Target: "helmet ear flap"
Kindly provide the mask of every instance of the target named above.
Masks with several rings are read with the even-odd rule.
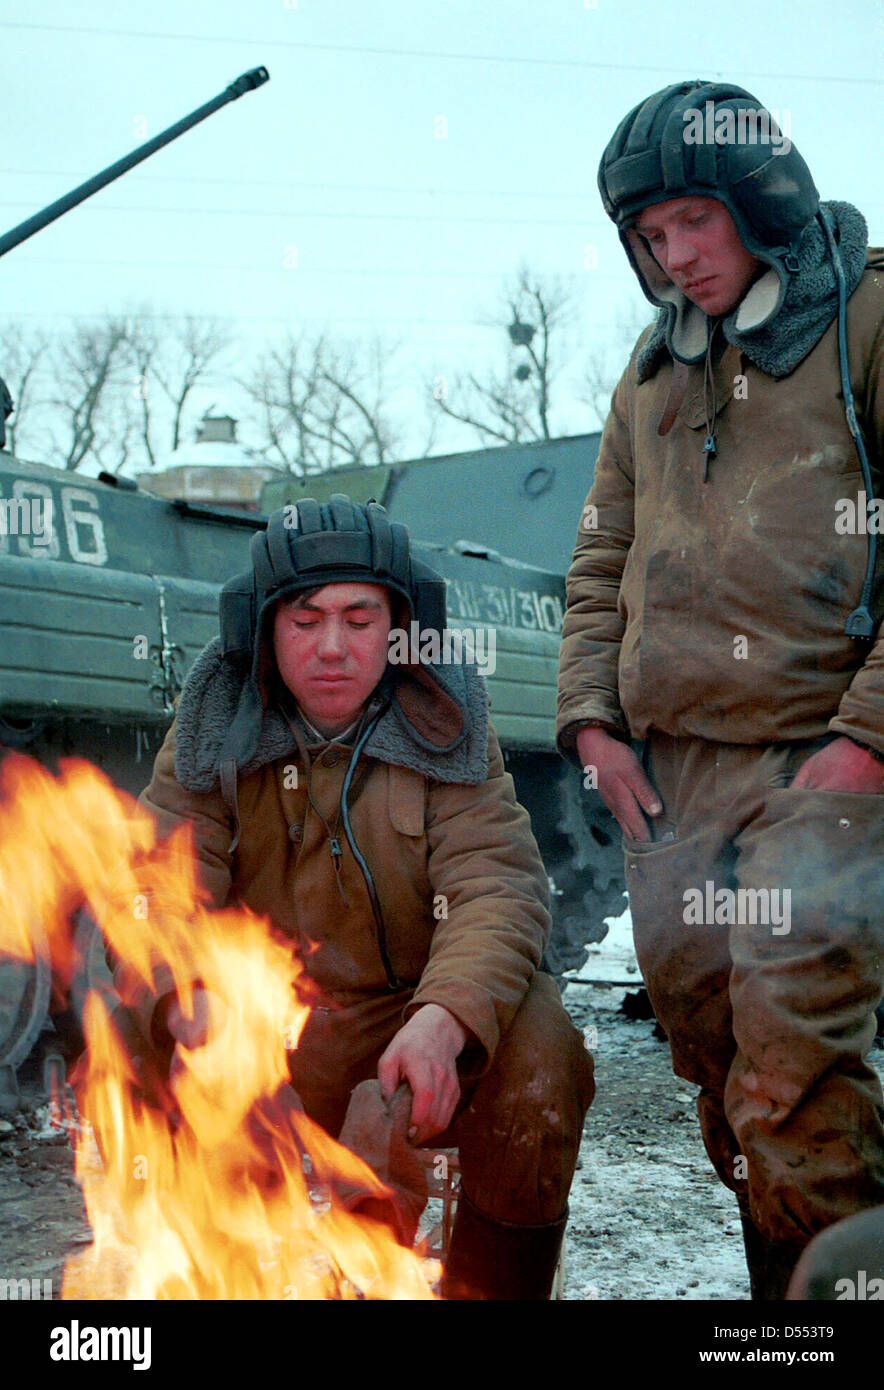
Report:
[[[265,592],[275,586],[276,577],[271,560],[269,551],[267,530],[256,533],[252,538],[250,549],[251,560],[257,588]]]
[[[250,665],[255,643],[257,619],[257,599],[254,570],[235,576],[223,586],[219,601],[221,656],[237,663]]]
[[[790,144],[786,155],[768,157],[766,147],[750,144],[735,144],[725,147],[725,158],[731,196],[742,217],[741,236],[747,227],[762,246],[796,248],[805,229],[816,217],[820,201],[819,194],[808,166],[798,150]]]
[[[435,631],[441,633],[447,628],[447,587],[445,581],[429,566],[420,561],[413,561],[412,570],[413,580],[412,591],[415,595],[415,608],[414,617],[418,624],[420,631]]]

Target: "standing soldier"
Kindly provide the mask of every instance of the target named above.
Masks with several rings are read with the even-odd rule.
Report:
[[[596,774],[598,789],[623,828],[627,879],[638,958],[659,1020],[669,1036],[675,1072],[699,1086],[698,1108],[704,1143],[720,1178],[739,1198],[753,1298],[782,1299],[790,1270],[812,1235],[852,1212],[884,1202],[882,1088],[867,1063],[884,976],[884,641],[876,640],[875,535],[884,425],[884,253],[867,250],[867,224],[847,203],[821,203],[806,164],[754,97],[734,85],[686,82],[654,94],[625,117],[602,155],[600,192],[645,294],[660,312],[641,336],[613,397],[569,575],[560,676],[558,746]]]

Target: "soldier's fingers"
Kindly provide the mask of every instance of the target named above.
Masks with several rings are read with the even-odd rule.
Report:
[[[659,815],[663,808],[659,794],[645,775],[640,765],[636,762],[636,767],[627,782],[630,790],[644,811],[651,815]]]
[[[440,1099],[438,1110],[438,1132],[446,1129],[451,1122],[460,1096],[460,1086],[455,1076],[449,1083],[444,1094]]]
[[[429,1084],[415,1092],[415,1102],[412,1107],[411,1126],[408,1134],[416,1143],[422,1143],[447,1127],[455,1108],[460,1090],[455,1068],[431,1066]]]
[[[379,1060],[377,1074],[385,1103],[389,1103],[398,1085],[402,1074],[398,1054],[388,1049]]]
[[[645,818],[635,809],[628,817],[621,821],[621,825],[630,839],[639,843],[648,842],[652,839]]]
[[[421,1136],[429,1126],[434,1106],[435,1094],[431,1086],[422,1086],[414,1087],[413,1083],[414,1098],[411,1111],[411,1123],[409,1129],[410,1137]]]
[[[450,1122],[460,1095],[460,1086],[456,1068],[456,1066],[446,1067],[438,1079],[435,1089],[435,1097],[429,1120],[432,1125],[430,1133],[435,1134],[445,1129]]]
[[[651,838],[639,805],[633,793],[627,785],[620,780],[611,791],[610,799],[605,798],[609,807],[626,835],[635,841],[645,841]]]

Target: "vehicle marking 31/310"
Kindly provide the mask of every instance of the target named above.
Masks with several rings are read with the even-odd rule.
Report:
[[[448,579],[448,599],[452,617],[464,618],[497,626],[560,633],[563,621],[563,605],[558,595],[484,583],[478,584],[470,580]]]

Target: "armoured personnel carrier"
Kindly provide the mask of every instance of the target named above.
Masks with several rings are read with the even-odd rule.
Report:
[[[13,457],[0,442],[0,754],[20,750],[53,767],[62,756],[84,756],[132,794],[143,789],[191,662],[217,631],[218,594],[224,580],[247,566],[249,540],[263,518],[149,495],[119,476],[82,477]],[[556,671],[564,601],[564,573],[597,450],[598,435],[404,465],[387,470],[336,470],[265,497],[264,511],[301,496],[346,491],[359,500],[374,495],[408,525],[421,554],[448,582],[449,626],[494,628],[497,661],[488,681],[494,719],[520,798],[529,810],[554,889],[555,927],[547,964],[557,974],[582,962],[585,944],[604,935],[603,917],[622,906],[622,863],[612,819],[595,792],[583,790],[581,775],[558,759],[553,746]],[[0,959],[0,1101],[15,1102],[15,1069],[27,1057],[47,1021],[52,965],[46,959],[29,968]],[[240,78],[221,96],[0,240],[0,255],[222,104],[267,78],[265,68]],[[104,969],[100,938],[85,920],[79,926],[84,966],[74,1005]]]

